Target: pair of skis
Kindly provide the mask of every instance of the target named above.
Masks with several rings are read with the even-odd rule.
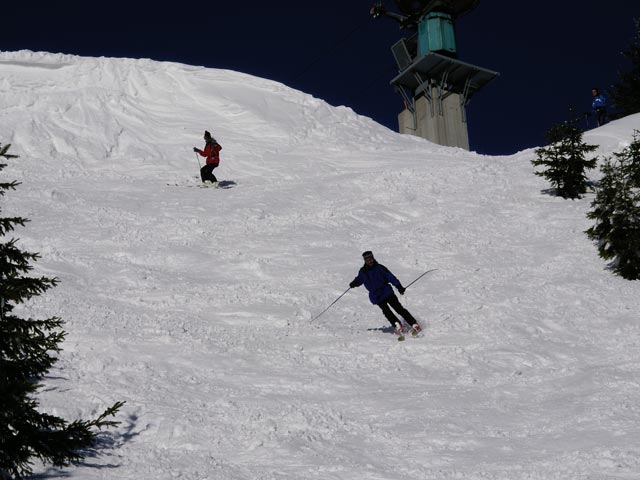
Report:
[[[168,183],[165,185],[169,186],[184,187],[190,188],[213,189],[229,189],[235,186],[237,184],[232,181],[223,181],[218,182],[218,184],[192,183],[180,184],[182,183]]]
[[[396,328],[395,332],[396,332],[398,341],[405,341],[406,338],[405,333],[405,328],[400,324],[396,322]],[[419,328],[415,329],[411,326],[409,326],[409,332],[412,337],[417,338],[422,336],[422,328],[417,324]]]

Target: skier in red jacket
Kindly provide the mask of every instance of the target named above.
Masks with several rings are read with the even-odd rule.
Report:
[[[219,166],[220,159],[219,154],[222,148],[215,139],[211,136],[210,132],[206,131],[204,133],[205,146],[204,150],[201,150],[196,147],[193,148],[194,152],[198,153],[201,157],[206,157],[205,165],[200,170],[201,178],[203,183],[209,182],[218,187],[218,182],[213,172],[214,169]]]

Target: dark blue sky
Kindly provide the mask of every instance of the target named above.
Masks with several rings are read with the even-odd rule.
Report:
[[[130,1],[82,2],[71,0],[63,2],[13,2],[3,5],[0,50],[24,49],[92,56],[147,58],[235,70],[279,81],[337,105],[346,105],[396,131],[398,114],[403,103],[388,82],[398,73],[389,47],[406,34],[389,18],[372,19],[368,12],[374,0],[326,0],[322,2],[259,1],[203,2],[185,0],[164,6],[159,2]],[[629,45],[634,33],[633,19],[640,17],[640,2],[636,0],[583,1],[573,0],[540,0],[529,3],[482,0],[476,10],[457,20],[456,30],[459,59],[499,72],[501,76],[473,97],[467,109],[471,149],[485,154],[509,154],[525,148],[544,145],[544,134],[551,125],[567,119],[569,105],[581,113],[590,109],[590,90],[594,85],[604,89],[617,80],[617,73],[630,67],[621,52]],[[394,11],[392,0],[384,3]]]

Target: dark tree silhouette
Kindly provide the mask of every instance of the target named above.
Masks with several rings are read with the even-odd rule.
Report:
[[[124,402],[117,402],[95,419],[89,421],[77,420],[70,423],[59,417],[39,412],[33,395],[41,386],[40,382],[56,361],[65,333],[62,329],[63,322],[58,316],[42,320],[20,318],[13,313],[14,306],[42,294],[57,284],[56,278],[26,276],[32,269],[31,263],[37,261],[39,254],[22,251],[17,244],[17,239],[7,239],[6,235],[19,226],[24,226],[28,220],[21,217],[1,217],[0,222],[0,479],[21,479],[31,474],[32,459],[37,458],[56,467],[63,467],[83,459],[95,443],[99,429],[117,425],[116,421],[106,420],[116,414]],[[15,181],[0,181],[0,198],[20,184]],[[8,153],[10,145],[0,146],[0,158],[2,162],[17,157]],[[6,167],[7,163],[0,163],[0,172]]]

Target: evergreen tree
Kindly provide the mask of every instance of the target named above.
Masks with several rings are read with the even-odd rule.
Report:
[[[7,240],[5,236],[19,226],[24,226],[28,220],[21,217],[2,217],[0,221],[0,476],[2,480],[23,478],[31,473],[32,459],[37,458],[56,467],[63,467],[83,459],[95,443],[99,429],[118,424],[107,419],[118,411],[124,402],[118,402],[101,414],[98,418],[88,421],[79,420],[69,423],[61,418],[37,411],[38,403],[33,396],[40,387],[39,383],[54,364],[65,334],[61,329],[63,321],[56,316],[44,320],[22,319],[12,313],[15,306],[43,293],[57,284],[57,279],[25,276],[33,268],[30,264],[39,258],[39,254],[20,251],[16,239]],[[19,182],[0,182],[0,197],[10,190],[15,190]],[[10,145],[0,146],[0,159],[18,158],[8,153]],[[7,167],[6,163],[0,163],[0,171]]]
[[[640,19],[635,19],[635,33],[631,43],[627,50],[623,51],[623,55],[629,59],[631,63],[631,68],[629,71],[620,73],[618,82],[612,86],[609,95],[618,112],[617,116],[625,116],[640,112]]]
[[[619,159],[623,175],[634,188],[640,188],[640,131],[634,131],[633,140],[630,145],[619,154],[614,154]]]
[[[531,161],[534,166],[544,166],[545,170],[534,173],[549,180],[556,193],[564,198],[576,199],[587,191],[587,178],[585,170],[595,168],[597,161],[597,157],[586,160],[586,155],[595,150],[597,146],[585,144],[582,139],[583,132],[577,125],[577,121],[561,123],[553,127],[547,132],[546,136],[549,146],[535,150],[537,158]]]
[[[599,183],[596,197],[592,203],[592,210],[586,215],[597,222],[586,232],[589,238],[597,242],[600,256],[606,260],[611,260],[610,268],[625,279],[633,280],[640,279],[640,140],[639,133],[635,131],[633,143],[620,153],[614,153],[615,161],[608,159],[602,167],[603,178]]]

